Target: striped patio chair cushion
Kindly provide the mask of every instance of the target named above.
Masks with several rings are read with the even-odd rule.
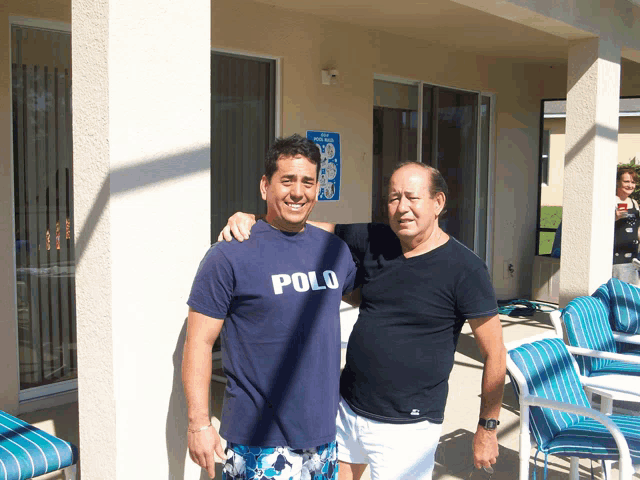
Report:
[[[592,296],[601,300],[604,305],[611,305],[611,299],[610,290],[607,282],[599,287],[592,295]],[[614,318],[613,317],[612,313],[610,318]],[[613,328],[613,323],[612,326]]]
[[[562,320],[566,328],[569,344],[573,346],[614,353],[618,353],[609,321],[609,306],[605,304],[599,298],[591,297],[577,297],[569,303],[562,313]],[[606,367],[612,361],[610,360],[579,356],[576,359],[583,375],[588,376]]]
[[[605,285],[608,292],[611,314],[613,323],[612,327],[614,331],[631,334],[640,334],[640,288],[621,281],[616,278],[611,278]]]
[[[559,433],[547,446],[547,453],[564,455],[595,459],[617,459],[619,455],[616,444],[612,436],[604,426],[594,420],[586,418]],[[640,417],[621,415],[612,415],[608,417],[620,428],[628,444],[634,465],[640,462]]]
[[[22,480],[32,478],[70,466],[77,462],[78,452],[75,446],[43,431],[23,421],[4,412],[0,411],[0,480]]]
[[[629,375],[640,376],[640,365],[636,365],[618,361],[611,361],[601,368],[597,370],[592,371],[590,376],[593,377],[612,374],[620,374]]]
[[[515,349],[509,351],[510,357],[525,377],[530,394],[540,397],[588,407],[590,406],[573,365],[569,352],[563,342],[557,338],[550,338],[523,345]],[[530,425],[536,441],[540,449],[544,452],[548,445],[563,429],[581,422],[585,417],[577,415],[550,409],[537,407],[530,407]]]

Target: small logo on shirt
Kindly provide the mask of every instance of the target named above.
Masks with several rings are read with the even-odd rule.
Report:
[[[327,288],[334,289],[340,288],[337,276],[333,270],[325,270],[322,275],[324,280],[324,285],[319,283],[315,272],[302,273],[298,272],[291,275],[285,274],[271,275],[275,295],[283,294],[283,288],[291,284],[296,292],[307,292],[310,288],[313,290],[323,290]]]
[[[418,416],[420,414],[420,410],[418,409],[413,409],[410,414],[410,415],[414,416]]]

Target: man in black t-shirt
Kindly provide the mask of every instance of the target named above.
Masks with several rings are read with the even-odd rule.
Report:
[[[462,326],[468,319],[484,361],[479,423],[473,441],[475,468],[489,467],[496,462],[498,451],[496,429],[502,398],[506,368],[506,355],[494,292],[485,263],[439,227],[438,220],[446,205],[447,185],[437,170],[419,163],[410,162],[399,166],[392,175],[389,188],[389,225],[377,224],[334,225],[314,222],[317,226],[336,233],[348,244],[358,264],[362,284],[360,313],[348,343],[346,365],[341,377],[340,391],[343,398],[337,419],[340,468],[339,480],[358,480],[369,463],[372,479],[430,479],[441,428],[455,350]],[[247,238],[251,218],[236,213],[220,237]]]

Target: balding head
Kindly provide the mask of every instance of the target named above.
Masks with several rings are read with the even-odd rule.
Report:
[[[415,162],[409,162],[398,166],[390,178],[388,203],[389,217],[389,224],[400,240],[404,248],[408,250],[426,242],[438,227],[438,217],[443,211],[446,201],[446,184],[437,170],[431,167]]]
[[[420,162],[409,161],[400,163],[396,166],[392,172],[392,176],[399,170],[412,166],[417,167],[425,171],[427,175],[428,189],[431,199],[438,193],[441,192],[445,195],[445,203],[449,194],[446,182],[440,171],[433,167]],[[442,215],[446,210],[446,202],[441,213]]]

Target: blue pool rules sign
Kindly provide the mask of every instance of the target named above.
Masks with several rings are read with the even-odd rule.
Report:
[[[322,160],[319,179],[320,189],[318,199],[320,201],[340,201],[341,156],[340,141],[340,134],[335,132],[307,131],[307,138],[312,141],[319,147]]]

